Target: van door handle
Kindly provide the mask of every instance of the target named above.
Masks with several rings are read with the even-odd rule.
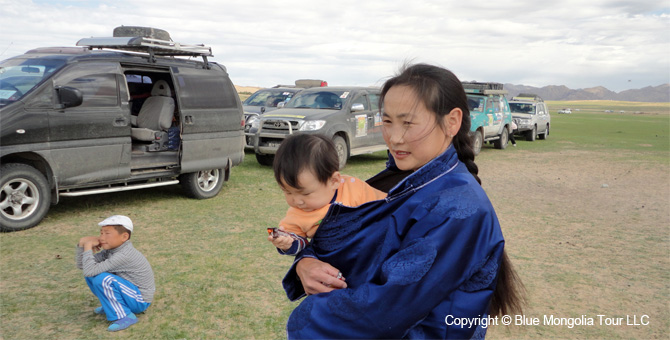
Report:
[[[127,126],[128,124],[128,119],[127,119],[124,117],[115,119],[113,125],[116,126]]]

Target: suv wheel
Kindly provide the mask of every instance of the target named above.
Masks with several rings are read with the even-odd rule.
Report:
[[[483,144],[483,139],[482,132],[478,130],[474,133],[473,138],[473,150],[475,155],[479,154],[482,148]]]
[[[544,140],[546,140],[548,138],[550,129],[548,124],[546,127],[546,129],[544,133],[539,135],[539,139]]]
[[[495,142],[494,140],[494,147],[497,149],[504,149],[507,147],[509,138],[508,131],[507,127],[503,127],[503,130],[499,137]]]
[[[256,153],[255,155],[258,163],[264,166],[272,166],[273,164],[274,159],[274,155],[270,154],[260,154]]]
[[[526,132],[526,141],[535,141],[537,134],[537,127],[534,126],[532,130]]]
[[[333,142],[337,151],[339,160],[339,169],[343,169],[345,166],[347,162],[349,156],[349,152],[346,141],[340,136],[334,136],[333,138]]]
[[[11,163],[0,166],[0,230],[5,231],[16,231],[30,228],[38,224],[44,217],[48,211],[51,203],[51,198],[47,181],[43,174],[34,168],[28,165],[15,163]]]
[[[191,173],[181,175],[179,179],[183,189],[186,195],[192,198],[201,199],[205,199],[215,197],[221,190],[223,183],[223,169],[214,169],[212,170],[207,170]]]

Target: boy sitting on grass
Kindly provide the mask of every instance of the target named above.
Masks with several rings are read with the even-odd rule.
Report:
[[[129,239],[133,230],[132,221],[127,216],[115,215],[100,222],[100,236],[92,236],[82,237],[77,245],[76,260],[77,268],[82,269],[87,284],[93,293],[100,300],[101,306],[94,309],[95,314],[105,314],[108,320],[114,322],[109,326],[108,331],[117,331],[125,329],[138,322],[135,313],[142,313],[150,306],[155,290],[154,276],[151,266],[142,253],[135,249]]]
[[[333,202],[348,206],[355,207],[370,201],[384,199],[386,194],[368,185],[365,181],[339,173],[339,158],[333,142],[327,137],[321,135],[295,134],[285,139],[278,148],[273,165],[276,180],[284,193],[286,201],[290,206],[285,216],[279,223],[279,232],[271,233],[268,239],[278,250],[281,254],[290,255],[295,255],[304,249],[308,242],[308,238],[312,238],[322,220]]]

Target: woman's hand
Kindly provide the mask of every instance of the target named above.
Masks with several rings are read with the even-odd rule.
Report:
[[[339,270],[329,264],[313,258],[305,257],[298,262],[296,266],[296,271],[302,283],[305,292],[309,295],[328,292],[338,289],[346,288],[347,286]]]

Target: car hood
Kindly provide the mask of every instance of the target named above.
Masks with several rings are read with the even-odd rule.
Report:
[[[261,108],[265,108],[264,112],[268,112],[273,111],[278,109],[276,107],[260,106],[243,105],[243,108],[244,112],[248,113],[252,113],[261,114]]]
[[[322,119],[339,111],[340,110],[328,109],[312,109],[304,108],[306,109],[294,108],[282,108],[263,115],[262,116],[263,119],[281,118],[287,118],[311,120],[315,120]]]
[[[512,116],[515,118],[527,119],[531,119],[533,116],[532,114],[522,113],[514,113],[513,111]]]

